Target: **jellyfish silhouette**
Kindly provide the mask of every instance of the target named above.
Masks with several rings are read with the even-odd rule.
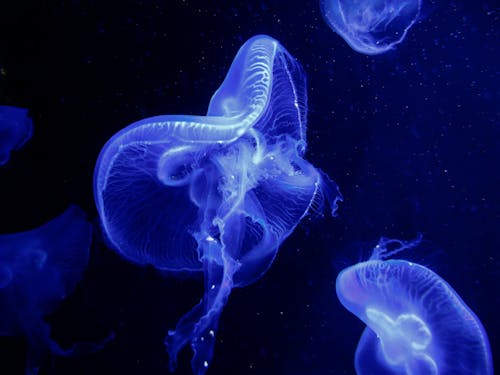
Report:
[[[80,279],[88,261],[88,256],[91,239],[92,227],[86,220],[84,212],[76,206],[70,206],[62,215],[34,230],[19,233],[0,235],[0,336],[25,336],[28,345],[26,374],[36,374],[46,355],[51,353],[57,355],[68,355],[73,353],[73,349],[65,350],[50,338],[50,327],[44,320],[44,316],[54,311],[62,299],[72,292]]]
[[[404,40],[408,31],[417,20],[420,13],[421,0],[319,0],[323,16],[328,25],[346,41],[355,51],[370,55],[380,54],[392,49]]]
[[[32,136],[33,128],[31,119],[28,116],[28,110],[21,108],[9,106],[0,106],[0,166],[6,164],[10,158],[11,151],[20,149]]]
[[[327,203],[334,214],[340,194],[336,186],[328,177],[305,160],[307,103],[305,76],[300,65],[279,42],[269,36],[259,35],[248,40],[239,50],[223,83],[212,97],[206,116],[158,116],[136,122],[114,135],[103,148],[96,164],[94,194],[103,229],[111,247],[130,260],[139,264],[151,264],[162,271],[203,271],[205,290],[201,302],[182,317],[173,331],[169,331],[165,341],[170,357],[171,370],[175,368],[177,354],[189,341],[193,350],[192,367],[194,374],[205,374],[211,360],[219,317],[232,288],[244,286],[258,279],[270,266],[280,245],[310,210],[321,210]]]
[[[390,256],[415,244],[383,238],[374,250],[370,260],[349,267],[342,271],[337,278],[336,287],[338,298],[344,306],[367,325],[360,339],[355,356],[356,373],[374,375],[381,374],[446,375],[476,374],[493,375],[493,370],[490,347],[486,333],[479,319],[447,282],[429,269],[421,265],[404,260],[385,260]],[[399,245],[395,250],[387,251],[387,245]]]

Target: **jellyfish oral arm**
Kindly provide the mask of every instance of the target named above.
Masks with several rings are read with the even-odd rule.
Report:
[[[189,312],[180,319],[175,330],[169,331],[165,341],[170,360],[170,368],[172,372],[177,366],[177,354],[190,340],[193,351],[193,355],[191,363],[194,374],[202,374],[206,372],[212,359],[213,355],[216,334],[221,313],[225,305],[233,287],[233,276],[240,266],[234,260],[228,259],[221,265],[212,261],[207,261],[205,265],[205,293],[203,299]]]

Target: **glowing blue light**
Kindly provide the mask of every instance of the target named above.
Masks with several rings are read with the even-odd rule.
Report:
[[[328,25],[346,41],[352,48],[358,52],[370,55],[380,54],[392,49],[404,40],[408,31],[418,19],[421,6],[421,0],[319,0],[323,16]]]
[[[170,355],[171,367],[175,368],[178,351],[190,341],[193,351],[192,367],[195,374],[205,374],[211,360],[219,317],[233,287],[246,285],[256,280],[269,268],[281,243],[311,209],[320,210],[327,201],[333,214],[340,195],[336,185],[325,175],[305,160],[307,100],[305,76],[300,64],[275,39],[262,35],[250,39],[239,50],[223,83],[212,97],[206,116],[161,116],[144,119],[128,126],[110,139],[101,152],[96,166],[94,191],[96,203],[104,231],[111,247],[128,259],[139,264],[151,264],[160,269],[171,271],[200,271],[204,273],[205,293],[200,303],[180,319],[175,330],[169,332],[165,341]]]
[[[74,349],[64,350],[50,338],[50,328],[44,317],[55,309],[61,301],[72,292],[79,281],[88,262],[89,249],[91,241],[92,228],[83,211],[75,206],[71,206],[63,214],[40,227],[30,231],[12,234],[0,235],[0,336],[25,336],[28,344],[26,374],[35,374],[45,354],[68,355],[73,353]]]
[[[390,252],[384,247],[388,240],[384,240],[377,246],[371,259],[347,268],[339,274],[336,284],[337,295],[343,305],[367,325],[359,342],[355,357],[356,374],[393,374],[420,375],[455,374],[459,375],[472,374],[492,375],[493,371],[490,347],[486,333],[479,319],[447,282],[426,267],[403,260],[383,260],[399,251],[399,249]],[[410,247],[403,242],[397,241],[403,247]]]
[[[5,164],[9,161],[11,152],[14,150],[18,150],[31,138],[33,131],[33,127],[31,119],[28,116],[28,110],[21,108],[9,106],[0,106],[0,166]]]

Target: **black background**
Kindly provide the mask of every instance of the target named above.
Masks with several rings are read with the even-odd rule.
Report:
[[[97,224],[92,188],[93,168],[100,149],[110,136],[133,121],[158,114],[203,114],[241,44],[254,34],[266,33],[278,39],[304,66],[308,79],[309,105],[308,160],[329,174],[339,185],[344,196],[338,217],[304,221],[283,245],[272,267],[256,284],[234,291],[222,315],[214,358],[209,374],[265,374],[353,374],[353,354],[364,325],[344,309],[335,297],[335,277],[342,268],[367,258],[380,236],[407,239],[423,234],[423,245],[400,256],[424,264],[448,281],[481,319],[489,335],[494,357],[500,358],[500,270],[500,172],[500,56],[499,52],[500,6],[495,0],[424,2],[420,19],[397,50],[372,58],[355,52],[323,22],[317,1],[213,1],[201,0],[43,1],[3,1],[0,10],[0,103],[29,108],[35,126],[33,139],[0,170],[0,233],[10,233],[37,227],[63,211],[71,202],[82,206]],[[104,247],[97,230],[88,271],[76,290],[50,318],[53,338],[66,347],[77,341],[98,341],[113,331],[117,337],[100,352],[83,358],[55,358],[42,372],[53,374],[168,374],[163,336],[202,295],[202,281],[166,278],[152,268],[135,267]],[[21,374],[24,364],[24,348],[22,339],[0,338],[0,373]],[[190,349],[182,352],[178,374],[189,374]]]

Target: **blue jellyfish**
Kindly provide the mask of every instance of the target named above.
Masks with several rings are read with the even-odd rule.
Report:
[[[355,51],[369,55],[374,55],[387,52],[403,41],[408,31],[418,19],[422,0],[319,0],[323,16],[329,26],[345,40]]]
[[[490,347],[486,333],[479,319],[447,282],[429,269],[421,265],[403,260],[385,260],[390,256],[415,244],[383,238],[375,248],[372,256],[368,261],[359,263],[345,269],[337,276],[336,287],[337,295],[343,305],[367,325],[360,339],[355,356],[355,366],[357,374],[453,375],[477,374],[492,375],[493,371]],[[391,251],[387,251],[387,245],[400,246]]]
[[[82,277],[82,273],[87,264],[92,231],[91,224],[86,220],[85,213],[76,206],[70,206],[64,213],[51,221],[36,229],[20,233],[0,235],[0,336],[25,336],[28,346],[26,374],[36,374],[46,354],[67,355],[73,353],[72,349],[65,350],[50,338],[50,328],[44,320],[45,316],[55,310],[61,300],[73,291],[76,285]]]
[[[0,167],[9,161],[11,151],[20,149],[32,136],[33,128],[32,122],[28,115],[28,110],[21,108],[9,106],[0,106]]]
[[[177,353],[189,342],[193,350],[192,367],[194,374],[205,374],[211,360],[219,317],[233,287],[245,286],[258,279],[270,266],[280,245],[308,212],[321,210],[324,204],[328,204],[333,215],[340,195],[336,186],[327,176],[304,159],[306,147],[306,121],[307,103],[305,75],[300,65],[279,42],[269,36],[259,35],[248,40],[239,50],[224,81],[211,99],[206,116],[167,115],[149,118],[133,123],[113,136],[102,149],[96,165],[94,183],[95,201],[109,245],[126,258],[138,264],[148,264],[170,272],[203,272],[205,291],[200,303],[180,319],[175,330],[169,331],[165,341],[169,353],[171,369],[175,369]]]

